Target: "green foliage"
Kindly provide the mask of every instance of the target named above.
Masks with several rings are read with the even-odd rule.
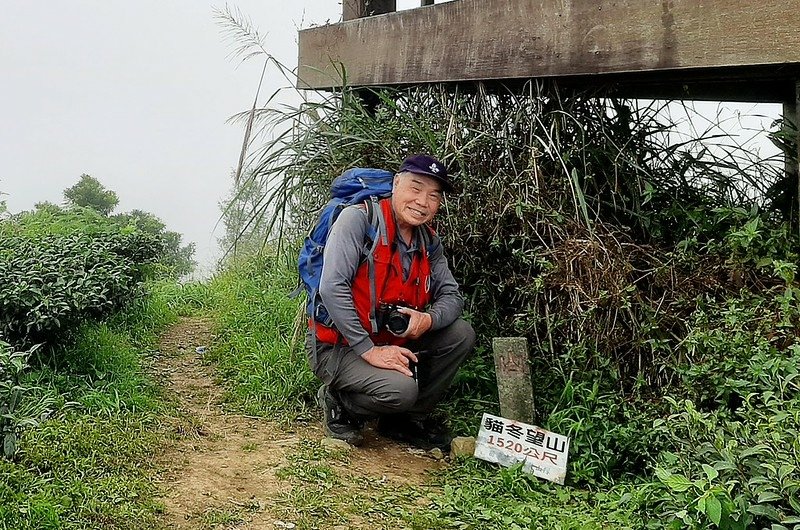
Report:
[[[739,412],[740,419],[727,418],[719,412],[701,412],[689,401],[674,403],[676,411],[660,428],[669,432],[676,451],[662,453],[656,475],[663,485],[657,504],[674,528],[704,526],[710,521],[717,528],[747,528],[751,527],[796,528],[800,523],[800,473],[798,469],[798,428],[800,424],[799,402],[796,398],[784,400],[770,393],[765,398],[752,394]]]
[[[717,469],[704,464],[705,477],[692,481],[681,474],[674,474],[662,468],[656,469],[656,475],[666,489],[681,498],[680,505],[669,511],[666,517],[669,528],[688,528],[708,527],[710,522],[714,527],[729,530],[745,530],[751,522],[752,518],[741,513],[739,507],[733,502],[727,489],[721,486],[713,484],[719,475]]]
[[[32,238],[50,236],[66,236],[78,233],[93,235],[101,234],[109,231],[111,225],[106,217],[89,208],[78,207],[67,209],[48,203],[46,204],[38,204],[36,210],[17,213],[0,224],[0,232],[5,236],[26,236]]]
[[[36,348],[32,348],[26,351],[16,351],[7,343],[0,341],[0,442],[2,449],[2,454],[6,459],[14,456],[17,450],[17,440],[20,433],[25,427],[36,427],[39,413],[49,404],[48,400],[41,400],[33,410],[23,402],[23,398],[34,389],[24,385],[23,374],[28,367],[27,361]]]
[[[274,416],[281,418],[293,418],[304,413],[316,388],[315,378],[308,368],[303,348],[303,334],[305,325],[300,304],[287,296],[296,285],[296,272],[284,260],[269,256],[256,256],[232,266],[211,281],[218,330],[216,342],[209,355],[228,382],[232,400],[249,414]]]
[[[632,402],[621,399],[611,384],[602,382],[609,375],[598,371],[593,374],[573,374],[571,379],[567,380],[557,402],[543,424],[547,429],[571,437],[569,472],[569,481],[574,484],[586,484],[596,487],[602,487],[622,479],[633,480],[646,474],[649,463],[649,455],[664,444],[657,432],[644,428],[659,411],[652,403],[648,409],[643,409],[640,402]]]
[[[117,214],[111,219],[122,227],[133,228],[156,239],[161,241],[162,249],[158,262],[166,269],[166,276],[170,278],[180,278],[189,274],[194,270],[196,263],[193,257],[197,246],[193,243],[181,245],[182,235],[176,232],[167,230],[162,220],[150,213],[135,209],[127,213]]]
[[[794,329],[780,325],[781,318],[793,320],[799,310],[796,303],[790,304],[794,314],[785,314],[786,306],[779,296],[729,301],[727,307],[712,307],[696,316],[699,323],[687,340],[694,362],[680,368],[686,391],[683,400],[666,398],[672,409],[670,416],[655,422],[655,428],[667,438],[669,449],[660,456],[657,476],[664,485],[659,501],[660,510],[676,519],[675,527],[698,525],[709,520],[720,528],[745,528],[752,524],[760,528],[771,525],[793,528],[800,523],[800,390],[800,345],[794,343]],[[674,487],[681,480],[686,486]]]
[[[76,332],[74,346],[62,346],[58,371],[49,365],[35,366],[22,376],[21,383],[31,391],[25,395],[32,401],[47,400],[62,406],[37,428],[24,430],[18,441],[18,453],[13,461],[0,460],[0,528],[18,530],[108,528],[124,529],[153,528],[158,527],[154,457],[167,434],[160,429],[160,421],[170,410],[162,403],[159,391],[143,373],[143,353],[153,348],[156,334],[177,317],[170,291],[155,284],[149,288],[151,295],[130,305],[103,324],[86,323]]]
[[[21,217],[18,222],[4,221],[4,237],[0,238],[0,277],[4,278],[0,286],[0,335],[10,342],[27,343],[56,342],[73,327],[88,318],[100,318],[117,309],[137,294],[139,283],[144,279],[146,271],[143,266],[156,260],[160,250],[159,242],[147,235],[136,231],[121,231],[107,224],[103,229],[93,227],[85,232],[69,230],[71,223],[86,226],[80,212],[75,219],[69,212],[61,212],[56,218],[60,223],[49,225],[35,214]]]
[[[118,196],[114,191],[108,190],[96,179],[84,173],[77,183],[71,187],[64,190],[64,196],[69,205],[92,209],[103,216],[108,216],[115,209],[119,202]]]
[[[125,233],[139,233],[156,241],[161,249],[158,255],[159,271],[160,275],[176,279],[190,274],[196,266],[194,258],[196,247],[194,243],[181,245],[182,237],[179,233],[168,230],[164,222],[152,213],[136,209],[129,212],[111,215],[95,205],[72,201],[67,201],[70,207],[66,209],[51,203],[38,203],[34,212],[24,212],[16,218],[29,229],[41,233],[67,235],[77,232],[94,234],[109,231],[119,231]]]

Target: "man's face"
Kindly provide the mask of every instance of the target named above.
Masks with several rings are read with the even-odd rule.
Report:
[[[419,226],[431,220],[437,212],[442,200],[442,192],[441,185],[433,178],[415,173],[405,172],[395,176],[393,187],[392,205],[397,221],[401,228]]]

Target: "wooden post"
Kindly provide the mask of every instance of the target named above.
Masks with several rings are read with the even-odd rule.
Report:
[[[343,0],[343,21],[347,21],[396,11],[396,0]],[[379,101],[376,95],[368,89],[354,91],[364,101],[365,105],[370,113],[374,115],[374,110]]]
[[[530,367],[527,346],[527,339],[523,337],[495,337],[493,341],[493,351],[495,363],[501,415],[505,418],[532,424],[534,420],[534,402]]]
[[[795,153],[795,158],[792,167],[797,184],[797,200],[795,204],[797,208],[796,212],[796,216],[798,227],[798,232],[800,235],[800,122],[798,122],[798,110],[800,107],[800,80],[796,80],[794,84],[794,95],[795,93],[794,103],[793,122],[795,126],[794,130],[796,134],[795,141],[796,146]]]
[[[352,20],[369,16],[388,13],[396,11],[396,0],[343,0],[343,21]]]

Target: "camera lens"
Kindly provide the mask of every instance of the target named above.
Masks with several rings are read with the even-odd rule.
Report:
[[[403,333],[407,330],[410,318],[409,316],[396,310],[390,312],[387,318],[386,325],[387,329],[394,334],[399,335]]]

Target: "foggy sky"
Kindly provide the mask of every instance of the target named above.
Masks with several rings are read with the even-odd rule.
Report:
[[[0,188],[11,212],[29,209],[38,201],[63,202],[62,190],[76,183],[83,172],[91,175],[120,196],[117,212],[139,209],[155,213],[172,229],[197,244],[197,259],[209,269],[218,245],[212,231],[220,216],[217,204],[228,192],[231,172],[238,160],[243,131],[239,125],[226,124],[227,118],[251,106],[262,67],[261,59],[242,64],[228,57],[231,49],[212,13],[212,6],[223,8],[225,3],[149,0],[133,2],[98,0],[33,2],[29,0],[3,0],[0,21]],[[341,19],[341,5],[332,0],[262,1],[248,0],[229,4],[245,13],[266,39],[268,50],[291,68],[297,65],[297,28]],[[268,75],[262,93],[267,95],[289,83],[277,75]]]

